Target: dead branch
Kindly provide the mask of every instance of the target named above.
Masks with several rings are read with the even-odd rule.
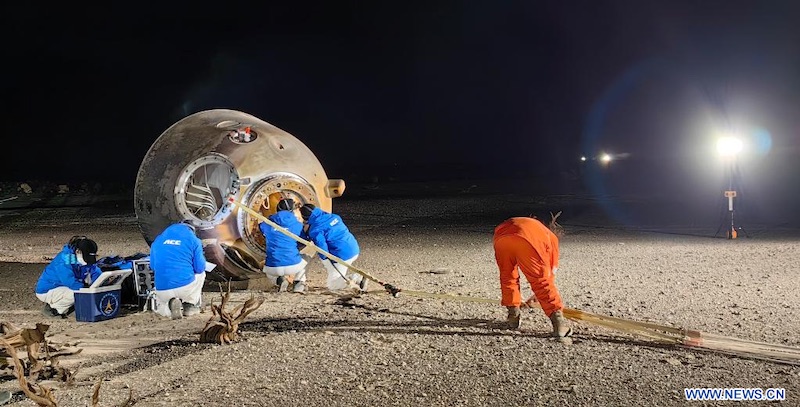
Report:
[[[241,310],[238,306],[236,310],[240,310],[239,314],[235,319],[237,325],[243,321],[249,314],[253,312],[261,306],[265,300],[264,298],[258,299],[251,297],[241,306]]]
[[[221,297],[220,305],[211,304],[212,317],[207,322],[200,334],[200,342],[209,343],[230,344],[238,339],[238,326],[248,315],[260,307],[266,299],[262,298],[258,299],[252,297],[231,311],[225,309],[230,297],[230,283],[227,290]]]
[[[9,322],[3,321],[4,322],[0,322],[0,331],[4,336],[10,333],[15,332],[20,330],[20,329],[16,327],[16,326]]]
[[[20,387],[25,395],[40,406],[55,407],[57,404],[51,388],[35,383],[41,377],[58,380],[69,385],[74,381],[76,371],[70,370],[59,365],[59,357],[81,353],[82,349],[73,347],[68,348],[50,343],[46,339],[45,334],[50,325],[37,324],[35,329],[21,329],[8,322],[0,322],[0,329],[4,335],[0,339],[0,367],[9,366],[13,363],[13,372],[19,383]],[[93,406],[97,406],[99,401],[99,390],[101,382],[97,382],[92,399]],[[122,406],[130,406],[134,404],[132,390],[129,386],[129,398]],[[27,355],[26,361],[21,360],[17,352],[18,348],[25,348]]]
[[[7,322],[0,322],[4,334],[2,339],[15,348],[21,348],[25,347],[28,352],[28,358],[34,357],[38,359],[48,359],[63,356],[72,355],[80,353],[83,350],[70,344],[59,345],[47,342],[45,338],[46,331],[49,329],[49,325],[41,324],[37,324],[35,329],[20,329]],[[10,356],[2,349],[0,349],[0,358]],[[39,353],[44,349],[45,358]],[[40,345],[44,343],[44,348]]]
[[[46,331],[49,329],[49,325],[37,323],[35,329],[28,329],[30,328],[21,329],[17,328],[11,324],[6,322],[1,323],[4,333],[2,339],[15,348],[17,348],[40,343],[44,341]],[[4,354],[0,354],[1,357]]]
[[[18,381],[21,389],[25,395],[40,406],[49,407],[56,407],[57,405],[55,398],[50,388],[26,380],[22,362],[18,356],[15,347],[4,339],[0,339],[0,343],[4,348],[6,352],[10,355],[14,362],[14,374]]]
[[[120,407],[129,407],[134,405],[135,404],[135,400],[133,399],[133,395],[132,388],[126,385],[128,387],[129,393],[127,400],[122,404],[121,403]]]
[[[48,353],[50,358],[52,359],[63,356],[69,356],[81,353],[83,349],[79,348],[66,348],[56,349],[52,347],[48,347]]]
[[[557,236],[560,237],[564,235],[564,230],[562,226],[557,222],[557,218],[562,214],[562,210],[554,214],[550,211],[551,219],[547,227]]]
[[[93,391],[91,401],[92,399],[92,407],[98,407],[99,405],[99,393],[101,385],[103,380],[101,379],[97,381],[97,382],[93,387]]]
[[[100,406],[99,402],[100,398],[99,396],[100,390],[103,380],[104,379],[100,379],[93,387],[92,400],[92,407],[98,407]],[[125,385],[129,391],[128,397],[124,403],[119,406],[121,407],[125,407],[134,406],[135,402],[133,398],[132,388],[126,384]]]
[[[23,369],[23,374],[27,371],[27,382],[35,382],[42,378],[59,380],[68,384],[74,379],[75,372],[60,366],[58,357],[80,353],[83,349],[75,348],[66,348],[58,347],[46,340],[45,335],[50,326],[43,324],[37,324],[35,329],[21,329],[7,322],[0,322],[0,326],[4,334],[2,338],[5,342],[16,351],[24,348],[27,353],[27,358],[19,360]],[[6,349],[0,347],[0,368],[6,368],[12,365],[13,359]]]

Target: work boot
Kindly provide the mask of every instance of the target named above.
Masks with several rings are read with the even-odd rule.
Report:
[[[304,281],[296,281],[293,286],[292,292],[295,293],[299,293],[304,294],[306,290],[306,285]]]
[[[67,319],[71,313],[72,314],[75,310],[74,304],[73,306],[72,304],[69,308],[59,315],[63,319]]]
[[[184,317],[188,317],[199,314],[200,312],[200,307],[194,304],[187,303],[183,303],[183,315]]]
[[[276,285],[278,288],[278,292],[286,292],[288,288],[288,280],[286,280],[284,276],[279,276],[276,281]]]
[[[563,311],[559,310],[552,313],[549,317],[552,323],[553,327],[553,336],[559,338],[563,338],[572,336],[572,330],[568,321],[563,315]]]
[[[45,304],[43,309],[42,310],[42,314],[47,317],[59,317],[60,315],[59,313],[48,304]]]
[[[171,298],[168,304],[170,311],[170,315],[173,320],[180,319],[183,317],[182,302],[177,298]]]
[[[512,306],[508,306],[507,326],[510,329],[519,329],[521,322],[521,315],[519,307]]]

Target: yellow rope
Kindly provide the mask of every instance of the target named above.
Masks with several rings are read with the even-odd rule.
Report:
[[[303,239],[254,210],[229,197],[229,201],[245,211],[249,214],[271,226],[281,233],[291,238],[297,242],[313,248],[318,253],[322,254],[336,262],[344,265],[348,268],[364,277],[383,285],[385,284],[367,272],[356,267],[338,257],[333,255],[326,251],[318,247],[311,242]]]
[[[682,329],[669,326],[596,314],[569,308],[563,308],[564,317],[577,322],[584,322],[623,332],[648,338],[660,343],[697,347],[787,363],[800,364],[800,349],[785,346],[759,342],[745,341],[740,339],[704,334],[698,331]],[[464,302],[500,305],[500,300],[451,294],[446,294],[400,289],[381,281],[364,270],[354,266],[301,238],[252,209],[230,197],[229,201],[253,216],[273,227],[281,233],[304,245],[312,247],[317,252],[345,266],[354,272],[385,287],[391,294],[404,293],[409,296]]]

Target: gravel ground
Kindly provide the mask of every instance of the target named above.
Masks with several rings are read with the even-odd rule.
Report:
[[[79,368],[76,385],[55,391],[61,406],[90,405],[91,387],[98,379],[106,380],[100,394],[103,406],[123,402],[131,386],[137,406],[397,405],[552,405],[665,406],[685,404],[684,387],[785,388],[788,405],[800,405],[800,367],[655,344],[620,333],[587,325],[577,325],[574,343],[569,346],[549,339],[549,322],[538,309],[524,313],[522,331],[503,330],[504,307],[408,297],[391,298],[373,285],[372,291],[352,300],[325,292],[323,269],[317,261],[310,267],[308,295],[237,291],[232,297],[237,304],[253,295],[266,297],[266,303],[241,326],[243,341],[226,346],[195,343],[208,313],[175,322],[144,313],[126,312],[122,317],[99,323],[81,323],[70,320],[50,321],[53,341],[79,341],[84,353],[63,359],[63,363]],[[568,307],[586,311],[683,327],[746,339],[800,347],[800,277],[800,242],[793,229],[753,231],[754,238],[731,240],[709,238],[716,226],[688,227],[668,220],[658,233],[647,232],[657,220],[638,230],[614,227],[597,205],[572,197],[525,198],[520,195],[461,195],[423,198],[365,198],[337,201],[335,207],[358,237],[363,252],[356,265],[402,288],[492,298],[500,298],[491,242],[491,229],[507,217],[564,209],[561,220],[567,231],[561,242],[561,268],[556,281]],[[0,211],[0,319],[27,326],[43,321],[32,289],[42,268],[72,234],[86,234],[98,241],[102,255],[147,252],[131,209],[109,205],[98,207],[61,208]],[[16,383],[4,377],[0,389],[17,391]],[[34,405],[17,393],[14,405]],[[444,275],[426,272],[437,267],[451,270]],[[204,293],[206,305],[220,294]],[[633,214],[641,202],[627,202]]]

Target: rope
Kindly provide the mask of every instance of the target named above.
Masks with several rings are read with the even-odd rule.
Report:
[[[575,309],[563,308],[563,315],[574,322],[585,322],[610,329],[644,337],[659,343],[698,348],[764,360],[795,365],[800,365],[800,348],[785,346],[702,333],[696,330],[690,330],[653,323],[636,321],[596,314]],[[281,233],[304,245],[311,247],[317,252],[347,267],[354,272],[383,286],[392,296],[397,297],[401,292],[414,297],[427,298],[474,303],[501,305],[499,300],[461,295],[434,293],[401,289],[380,280],[364,270],[354,266],[301,238],[257,212],[229,197],[229,201],[251,215],[273,227]],[[541,306],[536,302],[536,308]]]
[[[389,284],[378,279],[367,272],[358,268],[338,257],[314,245],[313,242],[303,239],[259,213],[245,205],[242,204],[231,197],[229,201],[252,216],[266,223],[274,228],[281,233],[297,242],[309,247],[313,248],[315,252],[319,253],[338,263],[342,264],[354,272],[359,274],[363,277],[375,282],[382,286],[394,296],[396,297],[400,290]]]

